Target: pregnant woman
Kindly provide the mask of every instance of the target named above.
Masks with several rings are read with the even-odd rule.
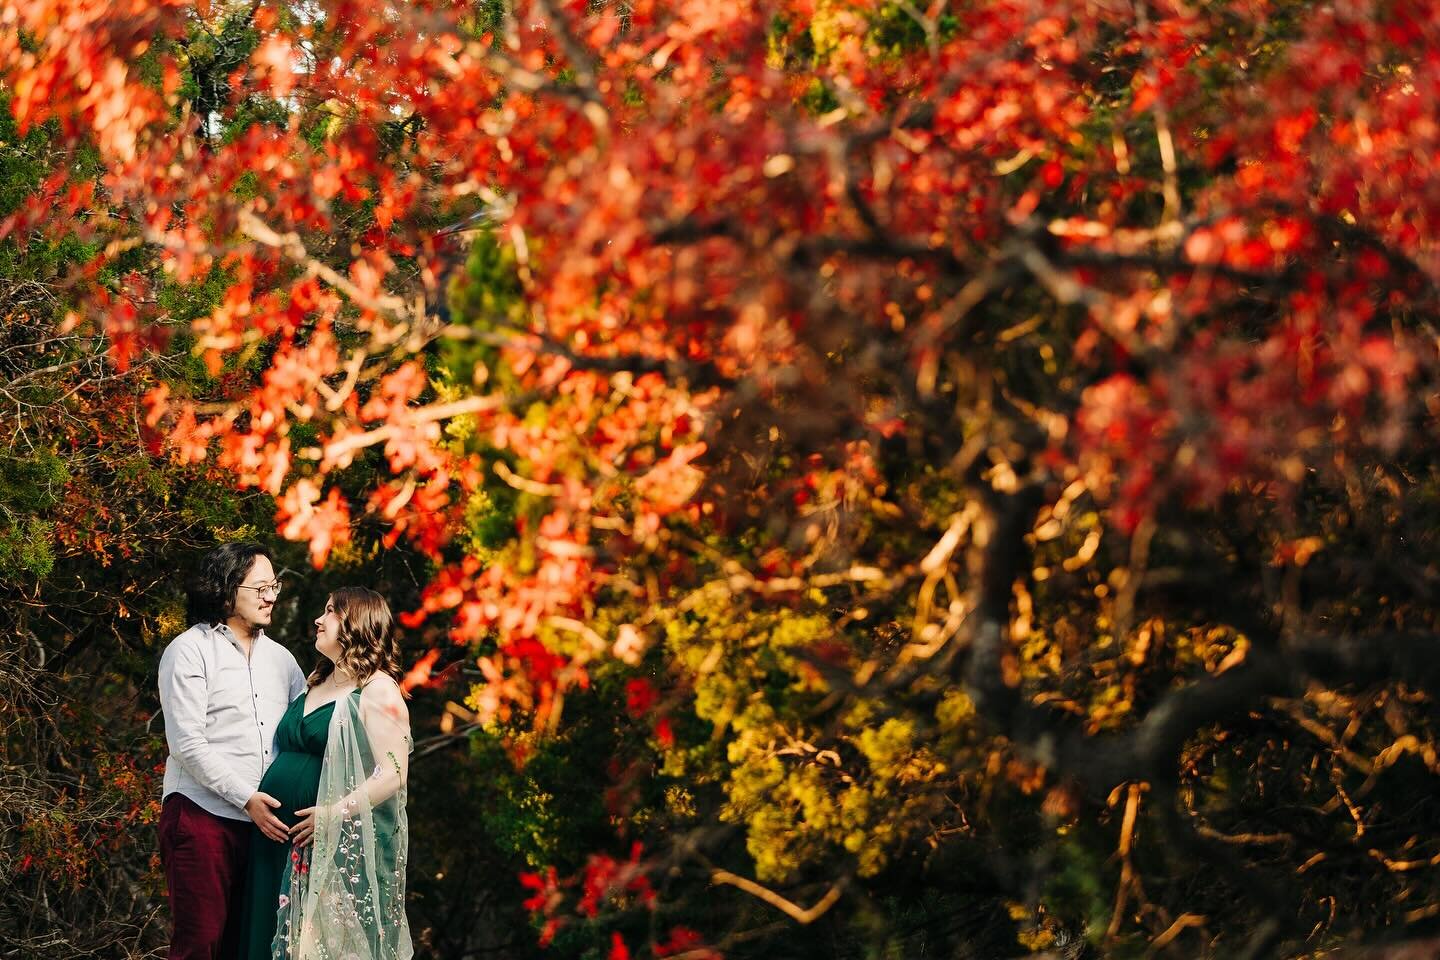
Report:
[[[316,648],[323,658],[308,679],[307,692],[293,701],[276,730],[275,757],[258,788],[280,801],[276,814],[290,829],[285,841],[265,836],[257,827],[252,832],[249,884],[241,956],[245,960],[318,960],[352,956],[359,960],[408,960],[413,952],[404,910],[404,879],[408,834],[404,803],[410,745],[408,713],[398,682],[400,671],[392,614],[383,598],[365,587],[335,590],[316,622]]]

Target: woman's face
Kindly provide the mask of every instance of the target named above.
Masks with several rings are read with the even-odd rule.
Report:
[[[333,600],[327,599],[324,611],[315,621],[316,633],[315,646],[318,652],[333,662],[337,662],[342,652],[340,641],[340,620],[334,609]]]

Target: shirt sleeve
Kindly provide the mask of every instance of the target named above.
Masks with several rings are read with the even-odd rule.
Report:
[[[305,675],[292,654],[290,660],[290,677],[288,702],[292,703],[298,697],[305,693],[307,688]]]
[[[243,808],[254,791],[213,749],[206,735],[206,724],[208,684],[203,662],[198,652],[188,645],[172,643],[162,655],[159,672],[159,690],[168,748],[195,781],[214,792],[239,808]]]

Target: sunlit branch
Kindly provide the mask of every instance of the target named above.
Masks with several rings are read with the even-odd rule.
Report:
[[[478,395],[451,402],[407,409],[403,417],[393,422],[366,432],[346,435],[325,445],[322,455],[327,462],[341,461],[361,449],[388,441],[406,430],[422,424],[445,420],[464,415],[494,411],[506,407],[508,399],[499,395]]]
[[[310,255],[298,233],[280,234],[247,209],[240,211],[239,220],[242,231],[256,241],[279,250],[293,260],[304,265],[308,272],[320,278],[342,292],[355,304],[379,314],[386,314],[407,323],[418,318],[411,313],[407,303],[401,297],[390,295],[370,295],[335,270]],[[418,316],[423,317],[423,309]]]
[[[715,870],[710,875],[712,882],[734,886],[783,912],[798,923],[808,925],[824,915],[839,899],[847,885],[847,881],[843,879],[835,884],[811,907],[803,908],[772,890],[748,879],[724,870]]]

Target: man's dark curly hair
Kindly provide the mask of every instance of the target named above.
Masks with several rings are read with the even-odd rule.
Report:
[[[187,619],[190,624],[205,623],[222,624],[233,613],[237,591],[258,556],[273,561],[267,548],[252,542],[235,542],[221,545],[204,554],[187,588]]]

